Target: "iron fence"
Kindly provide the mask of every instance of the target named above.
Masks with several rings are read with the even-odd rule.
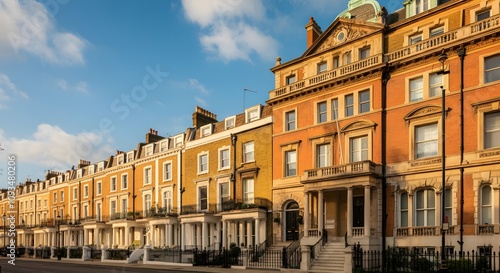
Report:
[[[442,266],[441,257],[439,251],[430,251],[422,252],[405,248],[395,248],[391,247],[384,251],[363,251],[361,247],[358,245],[353,247],[353,272],[357,273],[368,272],[398,272],[427,273],[439,272]],[[500,273],[500,256],[494,252],[473,251],[464,253],[454,252],[446,253],[446,258],[444,266],[447,268],[447,273]]]
[[[97,259],[99,259],[100,260],[102,256],[102,250],[100,249],[95,248],[91,248],[90,251],[90,257],[92,260]]]
[[[82,258],[83,254],[83,249],[80,247],[76,248],[70,248],[69,251],[69,258]]]
[[[115,260],[126,260],[130,255],[130,250],[128,249],[108,249],[108,259]]]

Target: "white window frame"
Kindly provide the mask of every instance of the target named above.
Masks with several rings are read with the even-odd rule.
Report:
[[[145,151],[144,155],[147,157],[148,156],[150,156],[154,154],[154,144],[149,144],[144,146]]]
[[[363,90],[358,92],[358,114],[367,113],[371,111],[371,98],[372,98],[370,89],[366,89],[368,90]],[[368,100],[366,101],[362,101],[362,94],[368,94]],[[363,107],[364,105],[368,105],[368,109],[364,111],[363,112]]]
[[[153,203],[153,196],[151,191],[144,191],[143,194],[143,210],[144,216],[148,215],[148,214],[152,207]],[[145,197],[149,196],[149,200]]]
[[[488,84],[500,81],[500,54],[492,54],[494,55],[484,56],[483,63],[483,76],[482,78],[484,83],[487,84]],[[489,58],[498,62],[498,65],[493,67],[490,69],[486,69],[486,63]],[[491,73],[489,72],[495,72],[499,75],[498,78],[494,78],[491,80],[487,80],[487,73]]]
[[[349,138],[349,161],[350,163],[359,162],[367,160],[370,160],[370,145],[369,136],[367,135],[359,135],[357,136],[353,136]],[[366,141],[367,147],[365,148],[364,149],[361,145],[364,138]],[[353,145],[355,140],[359,140],[361,143],[354,145]],[[354,158],[354,156],[355,152],[357,155],[358,153],[360,158]],[[363,158],[363,152],[365,152],[366,150],[366,158]],[[356,146],[357,149],[359,146],[359,150],[354,150],[355,146]]]
[[[160,141],[159,148],[160,146],[160,152],[164,152],[168,150],[169,146],[169,144],[168,139],[167,139]]]
[[[96,184],[96,196],[98,196],[102,195],[102,181],[97,181]]]
[[[498,213],[497,211],[492,208],[494,208],[493,201],[494,197],[493,196],[493,192],[494,192],[490,184],[485,184],[480,187],[479,192],[480,193],[479,208],[480,223],[483,224],[493,224],[494,213]],[[486,199],[483,191],[485,188],[489,188],[489,204],[485,201]],[[485,217],[485,213],[489,214],[488,218]]]
[[[436,203],[440,201],[436,197],[436,193],[434,189],[430,188],[423,188],[415,191],[413,199],[414,199],[414,219],[415,227],[432,227],[436,225]],[[422,208],[418,208],[418,196],[419,192],[423,192],[424,196],[424,203]],[[424,223],[418,223],[418,212],[421,211],[424,213]],[[428,196],[433,196],[434,200],[434,207],[430,207]],[[432,211],[434,217],[431,217],[427,214]],[[428,223],[430,219],[432,222]]]
[[[287,177],[297,176],[297,150],[293,149],[294,150],[288,150],[284,152],[284,176]]]
[[[330,143],[322,143],[315,146],[315,164],[316,168],[322,168],[326,167],[331,166],[331,147]],[[321,161],[322,162],[324,163],[322,165]]]
[[[111,177],[110,178],[110,192],[116,192],[118,190],[117,177],[118,176],[113,176]]]
[[[57,193],[58,192],[54,192],[53,195],[53,202],[54,204],[57,203],[58,198]]]
[[[126,172],[125,174],[121,174],[121,184],[120,182],[121,186],[121,190],[129,189],[128,188],[128,175]],[[126,183],[125,188],[124,186],[124,182]],[[125,181],[124,179],[125,177]]]
[[[328,69],[327,61],[322,61],[317,64],[317,74],[320,74],[326,72]]]
[[[120,154],[116,156],[117,160],[117,165],[122,165],[124,162],[124,155],[122,154]]]
[[[150,166],[143,168],[143,185],[151,185],[152,183],[152,167]],[[149,176],[148,174],[149,171]]]
[[[109,209],[110,215],[111,217],[115,217],[115,216],[117,212],[117,199],[116,197],[112,199],[110,199],[110,202]],[[113,205],[114,203],[114,207]]]
[[[354,98],[354,94],[346,94],[344,97],[344,117],[350,117],[355,115],[355,111],[354,107],[355,105]],[[352,102],[348,103],[348,98],[352,98]],[[351,114],[349,114],[349,110],[352,109]]]
[[[203,151],[197,155],[197,173],[198,175],[203,174],[205,174],[209,172],[209,154],[207,151]],[[203,158],[206,158],[206,163],[204,163],[202,162]],[[205,168],[207,169],[203,169],[203,166],[207,167]]]
[[[369,46],[365,46],[367,47],[360,48],[359,51],[359,58],[357,59],[361,60],[368,59],[371,55],[371,47]]]
[[[295,109],[293,110],[287,111],[283,114],[285,115],[284,120],[285,120],[284,127],[284,131],[292,131],[296,129],[297,119],[297,113]],[[290,115],[293,114],[293,119],[294,120],[290,119]]]
[[[88,174],[90,175],[94,174],[95,165],[90,165],[86,168],[88,168]]]
[[[120,200],[120,210],[122,214],[122,218],[124,215],[125,217],[127,216],[128,208],[128,198],[126,197],[121,197]]]
[[[254,121],[259,120],[261,116],[261,106],[259,105],[252,107],[245,110],[245,117],[246,123]]]
[[[415,102],[420,101],[424,99],[424,85],[425,87],[424,81],[424,77],[421,75],[420,75],[409,80],[409,101],[411,102]],[[420,83],[420,87],[417,86],[417,87],[412,88],[412,84],[415,83],[417,83],[418,80]],[[415,96],[413,95],[416,94]]]
[[[184,143],[184,134],[181,134],[174,136],[174,147],[181,147]]]
[[[242,178],[242,191],[243,189],[242,195],[243,199],[243,203],[248,204],[253,204],[255,201],[255,178],[253,177]],[[252,182],[250,186],[249,181],[253,181]]]
[[[339,100],[338,98],[334,98],[332,99],[331,100],[331,120],[338,120],[339,118]]]
[[[316,118],[317,124],[323,123],[328,121],[328,105],[327,101],[321,101],[316,104]],[[324,106],[324,111],[322,108],[321,110],[322,106]],[[323,118],[324,116],[324,120]]]
[[[197,199],[197,207],[198,211],[207,211],[209,208],[210,207],[209,203],[210,197],[209,185],[208,181],[203,181],[205,182],[198,182],[197,185],[196,189]],[[206,188],[207,195],[206,198],[206,208],[204,209],[203,210],[202,205],[200,193],[201,188]]]
[[[127,155],[126,162],[128,163],[133,161],[134,159],[134,152],[132,151],[128,152]]]
[[[429,123],[418,124],[414,125],[412,129],[413,129],[413,136],[412,140],[413,144],[413,159],[416,160],[434,157],[440,155],[440,128],[439,126],[440,122],[427,122]],[[416,137],[418,128],[426,127],[430,127],[428,126],[435,126],[436,132],[436,138],[428,139],[423,140],[418,143]],[[421,144],[429,143],[431,142],[435,142],[436,149],[435,154],[429,155],[425,155],[419,156],[419,154],[417,150],[420,143]]]
[[[77,178],[76,176],[77,179],[82,178],[82,172],[83,174],[82,169],[78,169],[77,172]]]
[[[225,119],[225,128],[226,130],[232,128],[234,128],[236,124],[236,117],[234,116],[232,116]]]
[[[444,34],[445,30],[445,27],[441,25],[441,26],[434,27],[429,29],[429,36],[430,38],[440,36],[438,35]]]
[[[73,187],[73,200],[78,200],[78,189],[77,187]]]
[[[221,178],[217,180],[217,184],[218,210],[222,211],[226,209],[225,205],[227,201],[229,203],[231,200],[231,184],[228,177],[224,177],[226,178]],[[227,186],[227,193],[223,193],[222,190],[222,186]]]
[[[83,190],[84,190],[84,194],[83,194],[84,196],[82,197],[87,198],[89,197],[89,187],[88,185],[84,185]]]
[[[105,165],[104,162],[99,162],[98,165],[98,172],[99,172],[103,171],[105,166],[103,165]]]
[[[498,141],[498,137],[500,137],[500,125],[492,126],[487,124],[488,118],[493,116],[495,120],[500,119],[500,112],[496,111],[498,112],[488,112],[484,113],[483,122],[483,128],[484,128],[482,133],[483,137],[483,149],[491,149],[500,148],[500,144],[496,146],[495,147],[493,141],[496,140]],[[487,143],[489,139],[493,142],[491,143]],[[490,137],[487,136],[490,135]]]
[[[250,141],[242,144],[243,146],[243,163],[255,162],[255,146],[254,141]],[[251,150],[249,149],[251,146]]]
[[[60,193],[60,202],[64,202],[64,190],[61,190]]]
[[[171,187],[165,188],[167,189],[162,190],[162,195],[161,193],[162,198],[163,208],[165,209],[165,213],[171,213],[173,210],[173,192]]]
[[[408,192],[402,192],[399,196],[399,227],[409,227],[410,222],[409,221],[409,214],[410,216],[409,209],[409,196]],[[403,205],[403,200],[405,200],[406,206],[405,208]]]
[[[218,149],[218,170],[225,170],[230,169],[231,163],[231,151],[229,146],[224,146]],[[224,158],[223,156],[223,152],[227,152],[227,158]],[[226,162],[226,164],[223,163]]]
[[[163,163],[163,181],[171,181],[173,176],[173,165],[171,160],[170,160]],[[167,166],[170,166],[170,168],[168,171]]]
[[[205,125],[201,127],[200,128],[200,137],[203,137],[208,136],[212,134],[212,130],[213,126],[212,124],[208,124],[206,125]]]

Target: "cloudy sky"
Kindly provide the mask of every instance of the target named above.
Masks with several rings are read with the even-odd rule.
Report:
[[[17,181],[43,179],[46,170],[66,171],[83,159],[95,162],[107,158],[118,149],[126,151],[134,149],[151,127],[164,136],[176,135],[191,126],[191,114],[197,105],[212,111],[221,119],[242,112],[244,108],[265,103],[274,83],[273,74],[269,71],[278,55],[285,62],[301,55],[305,49],[305,26],[312,15],[324,30],[347,6],[347,0],[149,0],[100,0],[0,0],[0,187],[6,187],[7,156],[13,153],[16,157]],[[402,8],[401,0],[378,1],[390,11]]]

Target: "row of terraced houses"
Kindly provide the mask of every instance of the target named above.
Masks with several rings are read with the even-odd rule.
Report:
[[[233,243],[244,247],[257,246],[264,243],[285,244],[295,241],[302,245],[303,258],[321,240],[328,240],[328,244],[319,246],[342,253],[344,244],[358,243],[365,249],[380,249],[384,246],[408,246],[423,251],[440,250],[443,231],[446,235],[446,249],[454,250],[500,249],[500,0],[404,0],[402,9],[390,13],[375,0],[350,0],[347,8],[324,30],[311,17],[306,27],[306,50],[298,57],[283,63],[279,57],[271,70],[275,77],[274,88],[265,104],[248,108],[244,112],[218,120],[215,114],[198,107],[194,110],[192,127],[172,137],[162,137],[153,129],[135,149],[120,151],[99,162],[80,161],[79,165],[65,172],[49,172],[42,181],[27,181],[16,187],[17,241],[25,246],[77,246],[88,245],[115,247],[139,246],[220,249]],[[302,270],[314,269],[315,263],[310,264],[303,259]],[[6,192],[1,202],[2,215],[6,210]],[[61,224],[58,238],[57,223]]]

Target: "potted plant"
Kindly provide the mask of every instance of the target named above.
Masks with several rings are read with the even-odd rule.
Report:
[[[298,224],[301,225],[303,224],[303,216],[299,214],[296,219]]]

